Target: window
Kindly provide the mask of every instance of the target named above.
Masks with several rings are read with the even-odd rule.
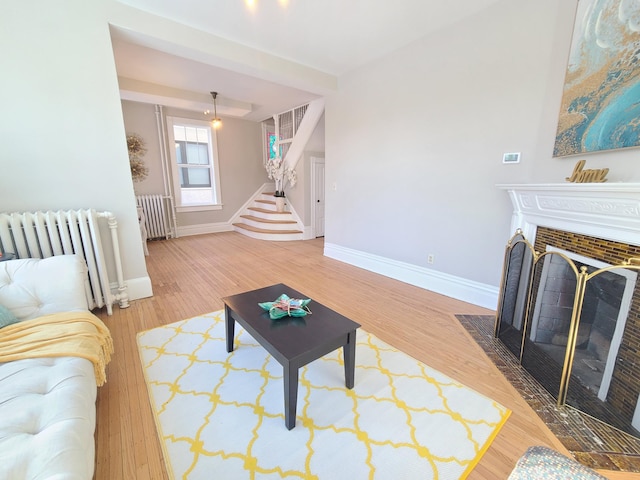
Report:
[[[219,193],[219,181],[216,138],[214,132],[208,122],[174,117],[167,117],[167,124],[169,143],[174,146],[170,150],[172,165],[174,187],[178,209],[183,211],[221,208],[221,199]]]
[[[269,132],[267,140],[268,146],[269,155],[269,159],[272,159],[276,157],[276,140],[277,138],[275,133],[273,132]]]
[[[290,140],[288,141],[280,139],[279,148],[276,146],[277,136],[273,125],[267,125],[263,123],[263,131],[265,142],[263,147],[264,153],[263,161],[265,165],[269,160],[277,157],[284,158],[290,146],[291,142]]]
[[[264,152],[263,161],[265,165],[271,159],[277,156],[281,158],[285,157],[300,126],[308,108],[307,104],[279,114],[278,113],[277,118],[267,120],[262,123],[263,135],[264,142],[263,147]],[[277,119],[278,129],[276,129],[274,119]],[[276,147],[276,141],[279,146],[279,148]],[[279,136],[279,141],[277,142]]]
[[[277,148],[276,143],[277,137],[275,131],[275,127],[272,122],[266,121],[262,123],[263,139],[264,139],[263,148],[263,164],[266,165],[269,160],[276,157]]]

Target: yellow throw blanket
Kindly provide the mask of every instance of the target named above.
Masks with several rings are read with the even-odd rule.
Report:
[[[105,367],[110,360],[113,350],[113,343],[109,330],[98,317],[87,311],[72,311],[47,315],[19,322],[0,329],[0,363],[29,358],[56,357],[73,356],[85,358],[93,362],[94,366],[97,386],[102,386],[106,381]]]

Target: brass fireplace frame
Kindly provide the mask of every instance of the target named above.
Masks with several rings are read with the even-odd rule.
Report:
[[[630,258],[618,264],[599,268],[589,273],[584,266],[578,268],[573,260],[563,253],[555,251],[537,252],[534,247],[524,236],[522,230],[518,229],[506,246],[494,330],[494,337],[498,338],[501,331],[501,325],[506,316],[505,308],[513,308],[511,321],[513,325],[517,307],[515,303],[517,299],[510,299],[510,305],[506,303],[509,288],[512,294],[515,287],[522,299],[526,299],[519,309],[522,337],[520,343],[519,356],[514,350],[510,349],[522,366],[526,340],[534,309],[537,292],[535,283],[536,279],[537,266],[549,255],[558,255],[564,259],[574,272],[576,284],[565,353],[557,396],[557,406],[561,407],[566,404],[578,339],[578,332],[584,303],[587,284],[593,278],[606,272],[622,269],[640,272],[640,258]],[[511,272],[510,267],[520,256],[523,262],[517,272]],[[514,251],[519,244],[525,250],[519,250],[514,257]],[[509,278],[509,273],[518,274],[514,285],[514,278]],[[521,292],[522,285],[526,285],[526,291]]]

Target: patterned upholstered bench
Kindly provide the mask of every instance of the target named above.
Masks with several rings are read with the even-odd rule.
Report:
[[[518,461],[508,480],[535,480],[539,479],[550,480],[607,480],[607,479],[591,469],[549,448],[541,446],[535,446],[529,448]]]

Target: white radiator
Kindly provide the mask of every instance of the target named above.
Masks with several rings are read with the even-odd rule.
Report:
[[[0,251],[14,253],[17,258],[44,258],[56,255],[75,254],[83,257],[88,267],[88,281],[86,285],[87,299],[90,309],[106,306],[109,315],[112,315],[112,304],[118,301],[121,308],[129,307],[128,296],[123,277],[117,231],[117,221],[111,212],[97,212],[91,208],[81,210],[11,213],[0,213]],[[117,284],[113,292],[109,279],[100,232],[100,223],[105,223],[110,231],[111,246],[113,251]]]
[[[169,238],[170,232],[167,227],[168,221],[166,203],[167,198],[159,194],[154,194],[150,195],[140,195],[136,196],[137,205],[143,209],[146,230],[148,239]]]

